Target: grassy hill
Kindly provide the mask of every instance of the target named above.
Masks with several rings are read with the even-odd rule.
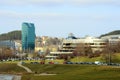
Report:
[[[7,33],[1,34],[0,35],[0,40],[21,40],[21,31],[15,30],[17,31],[12,31]]]
[[[120,34],[120,30],[116,30],[102,35],[99,37],[102,37],[110,35],[116,35]]]

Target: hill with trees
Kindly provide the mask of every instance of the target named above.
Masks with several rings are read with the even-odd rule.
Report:
[[[21,40],[21,31],[19,30],[15,30],[17,31],[12,31],[7,33],[1,34],[0,35],[0,40]]]
[[[102,37],[112,35],[116,35],[120,34],[120,30],[116,30],[102,35],[99,37]]]

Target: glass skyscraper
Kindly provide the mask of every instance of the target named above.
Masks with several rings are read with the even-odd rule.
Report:
[[[35,47],[35,27],[33,23],[25,23],[25,21],[22,25],[22,50],[25,51],[31,51],[32,50],[33,51]]]

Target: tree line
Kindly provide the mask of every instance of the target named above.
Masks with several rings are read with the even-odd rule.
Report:
[[[116,30],[105,34],[103,34],[99,37],[102,37],[112,35],[116,35],[120,34],[120,30]]]
[[[7,33],[1,34],[0,35],[0,40],[21,40],[21,31],[17,30],[16,31],[12,31]]]

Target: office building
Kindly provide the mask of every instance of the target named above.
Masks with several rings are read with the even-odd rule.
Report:
[[[25,51],[34,51],[35,45],[35,27],[33,23],[23,23],[22,26],[22,50]]]
[[[61,48],[58,52],[50,52],[50,55],[54,56],[58,56],[64,54],[68,54],[68,55],[73,53],[73,52],[76,48],[78,45],[83,44],[85,45],[85,48],[88,44],[91,48],[93,53],[95,53],[97,51],[101,51],[105,48],[107,40],[108,39],[102,39],[94,37],[88,36],[87,36],[83,38],[77,38],[73,35],[69,35],[66,39],[64,39],[62,43]]]
[[[93,52],[93,53],[97,51],[102,51],[106,45],[107,40],[106,39],[102,39],[89,36],[84,37],[86,38],[80,38],[76,39],[71,37],[68,38],[63,40],[62,47],[63,48],[59,51],[64,52],[73,52],[79,44],[89,45],[91,48]]]

